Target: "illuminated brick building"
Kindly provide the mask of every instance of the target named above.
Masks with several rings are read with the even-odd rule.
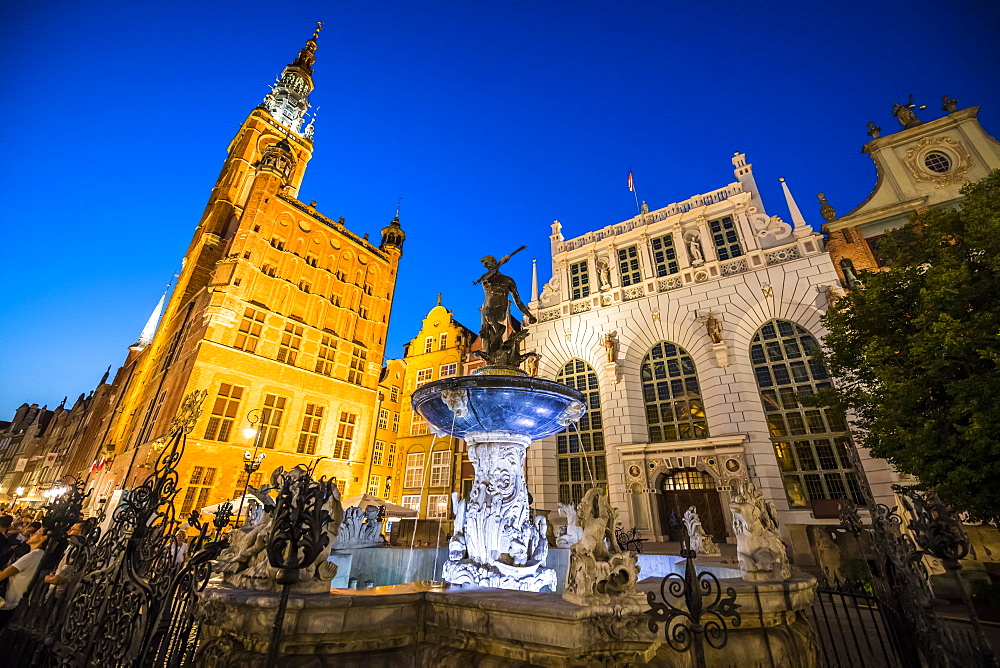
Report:
[[[342,220],[330,219],[297,196],[313,147],[313,122],[306,122],[318,30],[238,130],[183,262],[183,268],[153,336],[131,348],[128,379],[116,379],[113,421],[97,450],[112,462],[89,480],[96,500],[110,500],[112,491],[135,485],[152,468],[182,397],[198,389],[208,392],[200,419],[189,437],[179,472],[178,510],[183,513],[242,493],[244,451],[257,446],[267,457],[251,484],[264,480],[274,468],[316,463],[319,474],[336,477],[346,495],[364,492],[376,475],[384,482],[387,472],[368,465],[373,454],[378,384],[399,260],[405,236],[396,217],[384,230],[378,246],[346,229]],[[251,410],[259,428],[256,438],[243,435]]]
[[[411,398],[414,391],[425,383],[467,373],[466,360],[475,334],[456,320],[453,314],[439,303],[424,318],[420,331],[405,347],[405,377],[402,389],[401,428],[397,438],[397,448],[400,455],[399,468],[401,488],[400,504],[418,510],[421,518],[446,519],[450,516],[450,494],[454,491],[467,493],[462,480],[468,480],[470,489],[473,470],[467,460],[465,442],[450,436],[437,437],[430,431],[427,421],[412,409]]]

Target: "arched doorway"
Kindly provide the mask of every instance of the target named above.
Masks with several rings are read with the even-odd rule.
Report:
[[[661,532],[671,540],[680,540],[686,533],[682,520],[684,512],[691,506],[695,506],[704,529],[718,543],[724,542],[728,534],[726,518],[714,479],[709,473],[695,469],[677,469],[662,476],[657,486]]]

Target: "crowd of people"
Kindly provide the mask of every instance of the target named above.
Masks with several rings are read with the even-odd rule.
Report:
[[[41,513],[35,514],[22,514],[18,517],[8,514],[0,516],[0,628],[5,627],[13,615],[20,601],[35,578],[49,547],[49,538],[41,521]],[[43,577],[54,596],[59,596],[65,588],[65,583],[72,574],[64,552],[58,566]],[[80,536],[88,534],[97,523],[91,519],[75,523],[68,532],[68,536]]]

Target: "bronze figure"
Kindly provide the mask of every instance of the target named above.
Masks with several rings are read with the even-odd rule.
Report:
[[[499,267],[509,261],[513,255],[524,249],[523,245],[498,261],[493,255],[486,255],[481,261],[488,271],[474,282],[474,286],[482,283],[485,297],[481,312],[481,328],[482,350],[476,353],[490,365],[516,369],[524,359],[520,352],[520,344],[527,335],[527,331],[523,330],[513,333],[505,342],[503,338],[510,309],[509,295],[528,323],[533,323],[537,321],[520,298],[514,279],[499,272]]]

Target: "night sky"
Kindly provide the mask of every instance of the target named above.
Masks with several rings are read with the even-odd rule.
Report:
[[[480,257],[528,246],[508,267],[528,299],[531,258],[538,258],[541,283],[549,278],[549,224],[558,217],[568,238],[629,218],[637,212],[625,180],[631,166],[640,198],[655,209],[731,183],[733,151],[746,152],[769,213],[788,218],[777,177],[785,177],[808,221],[819,224],[816,193],[822,191],[840,214],[858,205],[875,185],[875,166],[860,152],[869,120],[895,133],[892,105],[913,93],[923,120],[939,118],[942,94],[982,108],[979,119],[993,135],[1000,133],[997,2],[573,2],[35,2],[5,2],[0,10],[0,69],[4,81],[0,213],[4,231],[0,288],[0,419],[8,419],[22,402],[50,405],[93,389],[108,364],[117,369],[180,262],[237,128],[309,37],[317,20],[323,20],[311,100],[318,111],[315,152],[299,196],[353,231],[378,237],[402,196],[401,221],[407,235],[386,354],[398,357],[440,292],[461,323],[478,330]]]

